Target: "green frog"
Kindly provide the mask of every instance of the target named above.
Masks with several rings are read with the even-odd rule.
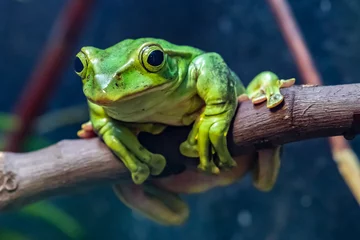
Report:
[[[237,163],[233,159],[228,150],[226,138],[239,101],[249,99],[255,104],[266,102],[268,108],[273,108],[281,104],[284,98],[280,92],[280,88],[293,86],[295,79],[281,79],[274,73],[267,71],[262,72],[255,77],[246,88],[235,73],[228,66],[220,55],[214,52],[206,52],[194,47],[177,45],[161,39],[151,38],[141,38],[124,40],[106,49],[101,49],[93,47],[83,47],[76,57],[74,64],[75,72],[81,77],[83,85],[83,91],[88,101],[90,120],[77,135],[84,136],[86,128],[90,125],[94,131],[131,172],[133,182],[138,185],[143,183],[152,175],[159,175],[163,170],[166,164],[166,160],[162,155],[150,152],[139,142],[137,135],[141,132],[159,134],[168,126],[180,126],[193,125],[188,137],[179,147],[179,151],[185,156],[199,159],[198,169],[202,172],[213,174],[219,174],[221,170],[227,170],[236,167]],[[281,146],[259,152],[259,162],[254,179],[255,186],[263,190],[271,189],[277,177],[280,160],[279,153]]]

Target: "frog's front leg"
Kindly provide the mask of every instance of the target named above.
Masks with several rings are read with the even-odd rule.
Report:
[[[219,173],[219,169],[214,162],[216,156],[219,167],[226,168],[231,168],[237,165],[232,158],[228,150],[226,137],[232,119],[237,107],[237,96],[235,84],[231,75],[232,73],[219,54],[215,53],[206,53],[194,59],[192,66],[195,73],[190,76],[196,79],[189,79],[189,81],[195,80],[198,94],[205,101],[205,106],[202,112],[194,124],[191,132],[186,142],[182,143],[179,150],[185,155],[191,157],[196,156],[196,152],[193,148],[196,141],[197,150],[200,161],[198,168],[206,172]]]
[[[266,71],[259,74],[251,81],[246,90],[248,98],[255,104],[261,103],[267,101],[267,108],[273,108],[281,104],[284,98],[280,92],[280,88],[288,87],[293,86],[295,82],[294,78],[286,80],[279,79],[277,75],[268,71]],[[271,190],[275,183],[279,172],[281,159],[280,158],[280,153],[283,146],[277,146],[267,149],[263,149],[258,151],[258,158],[255,166],[253,170],[253,182],[256,188],[260,190],[267,191]]]
[[[107,146],[120,158],[131,173],[133,181],[137,184],[141,184],[148,178],[149,174],[156,175],[160,174],[163,170],[166,164],[165,158],[159,154],[154,154],[145,149],[138,140],[135,134],[127,127],[123,124],[108,117],[103,108],[93,103],[89,102],[90,114],[90,120],[94,130],[104,141]]]
[[[279,105],[283,101],[284,97],[280,92],[280,88],[290,87],[295,84],[295,79],[293,78],[285,80],[279,79],[277,75],[269,71],[265,71],[257,75],[249,84],[246,90],[248,96],[254,104],[258,104],[267,101],[267,108],[273,108]]]

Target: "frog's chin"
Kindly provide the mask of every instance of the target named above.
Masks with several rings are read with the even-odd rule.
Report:
[[[116,98],[100,97],[95,98],[87,97],[89,101],[95,104],[106,107],[107,106],[115,105],[119,103],[123,102],[139,97],[158,91],[163,91],[161,90],[169,89],[169,93],[171,91],[173,83],[171,82],[167,82],[153,87],[144,88],[143,90],[124,95],[121,96]]]

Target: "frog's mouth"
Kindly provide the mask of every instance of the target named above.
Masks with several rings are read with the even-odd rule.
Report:
[[[101,106],[108,106],[115,105],[118,103],[124,102],[129,100],[155,92],[165,90],[162,94],[166,95],[170,92],[172,92],[172,85],[174,85],[174,82],[166,82],[159,85],[146,88],[140,91],[138,91],[124,95],[115,97],[116,98],[109,98],[105,92],[99,97],[93,98],[90,96],[87,97],[89,100],[91,102]]]

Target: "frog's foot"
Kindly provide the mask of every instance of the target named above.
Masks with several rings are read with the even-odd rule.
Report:
[[[290,87],[295,84],[295,79],[293,78],[285,80],[279,79],[274,73],[268,72],[262,72],[254,78],[254,79],[249,85],[248,90],[248,95],[251,100],[254,104],[258,104],[267,101],[267,108],[273,108],[277,106],[283,102],[284,97],[280,92],[280,88]]]
[[[119,199],[126,205],[130,208],[134,210],[139,212],[148,218],[160,224],[165,225],[180,225],[184,223],[187,219],[189,215],[189,209],[185,202],[182,201],[179,196],[174,193],[161,189],[153,185],[147,184],[141,185],[137,185],[130,183],[123,183],[114,185],[114,190]]]
[[[122,161],[125,165],[130,171],[132,175],[133,180],[136,184],[140,184],[144,182],[148,178],[150,174],[154,175],[158,175],[162,172],[165,167],[166,163],[164,156],[157,154],[152,153],[145,148],[139,141],[132,131],[128,128],[122,125],[117,123],[110,122],[101,129],[100,133],[105,143]]]
[[[281,146],[268,149],[259,150],[258,154],[258,158],[253,169],[253,183],[256,188],[262,191],[270,191],[275,184],[277,179],[280,167],[280,158]]]
[[[133,149],[135,148],[130,147],[122,153],[122,156],[120,157],[126,166],[131,172],[132,178],[135,184],[141,184],[148,179],[149,175],[158,175],[162,172],[165,167],[166,163],[164,156],[157,154],[150,153],[150,152],[141,146],[137,149]]]
[[[227,143],[227,135],[231,118],[222,114],[211,116],[206,117],[200,127],[199,132],[199,148],[202,155],[203,159],[200,158],[200,163],[206,165],[208,164],[209,154],[214,153],[212,158],[216,158],[218,165],[221,169],[228,170],[238,165],[233,159],[228,150]],[[206,150],[210,142],[211,144],[211,150]],[[210,127],[207,129],[209,123]],[[212,162],[210,160],[210,165]]]
[[[230,109],[219,114],[207,115],[203,112],[194,124],[192,130],[189,135],[187,140],[180,146],[181,153],[186,156],[190,156],[199,157],[200,163],[197,168],[205,173],[219,174],[219,167],[222,169],[231,169],[237,165],[229,153],[227,146],[227,140],[226,138],[232,114]],[[213,162],[215,158],[217,161]]]
[[[197,144],[193,144],[188,140],[186,141],[184,141],[180,146],[180,151],[182,155],[192,158],[197,158],[199,157],[198,146]],[[198,169],[204,172],[209,173],[217,174],[221,171],[219,169],[212,160],[207,164],[202,164],[198,165]],[[213,152],[214,154],[214,149]]]

